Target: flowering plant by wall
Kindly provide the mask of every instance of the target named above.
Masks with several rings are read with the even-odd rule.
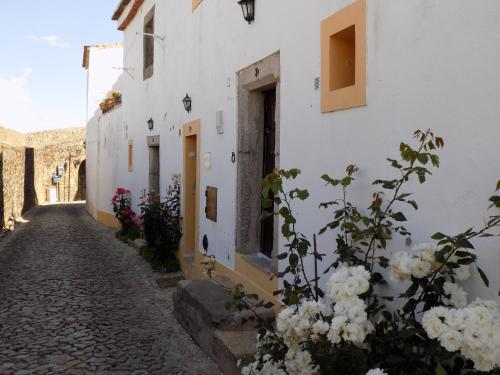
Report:
[[[111,91],[113,92],[109,93],[105,99],[101,101],[99,105],[101,110],[103,114],[111,110],[122,102],[122,94],[116,91]]]
[[[148,249],[144,249],[143,254],[153,267],[171,272],[179,270],[179,265],[176,256],[182,235],[181,224],[180,201],[180,185],[178,176],[173,176],[171,184],[167,190],[167,195],[162,199],[159,194],[153,192],[144,196],[140,201],[143,235],[148,245]]]
[[[300,170],[278,171],[267,176],[261,184],[268,208],[274,205],[282,219],[281,233],[287,241],[286,250],[278,255],[279,259],[288,260],[288,264],[278,275],[283,281],[283,289],[276,291],[285,305],[274,324],[258,317],[259,331],[257,353],[254,361],[242,369],[242,374],[283,374],[296,375],[317,374],[374,375],[419,374],[446,375],[497,371],[500,363],[500,316],[496,302],[470,298],[460,285],[474,273],[480,276],[486,286],[490,284],[485,274],[477,265],[477,256],[472,242],[475,238],[498,236],[494,231],[500,224],[500,213],[492,214],[479,229],[469,229],[462,233],[451,235],[438,232],[432,236],[433,243],[416,245],[410,250],[399,251],[390,256],[386,250],[389,241],[397,235],[405,237],[407,245],[411,245],[411,234],[404,224],[407,219],[400,206],[418,209],[418,205],[403,188],[413,177],[423,184],[430,175],[430,169],[439,167],[440,160],[435,152],[444,146],[444,141],[430,131],[416,131],[414,135],[416,146],[400,143],[400,160],[388,159],[390,166],[398,172],[395,178],[374,181],[373,185],[379,188],[373,193],[370,206],[364,210],[348,200],[349,188],[354,182],[358,169],[354,164],[347,167],[345,176],[338,179],[325,175],[321,177],[326,185],[339,189],[340,197],[320,205],[320,209],[332,210],[331,219],[317,234],[322,235],[333,232],[335,243],[332,250],[337,259],[327,267],[319,267],[326,257],[316,246],[316,235],[310,240],[298,230],[298,222],[293,212],[293,204],[296,199],[303,201],[309,197],[309,191],[295,188],[286,192],[285,187],[300,174]],[[237,286],[233,292],[233,307],[255,311],[255,306],[270,306]],[[386,295],[384,286],[390,282],[402,285],[404,292],[398,296]],[[494,196],[489,199],[493,210],[500,208],[500,197]],[[313,275],[303,266],[311,257],[315,266]],[[328,278],[323,289],[319,282],[322,277]],[[322,275],[317,270],[327,268]]]
[[[115,194],[112,199],[113,212],[121,225],[121,234],[125,236],[129,236],[137,238],[139,234],[138,233],[137,216],[135,212],[131,209],[131,202],[130,191],[126,189],[122,188],[118,188]]]

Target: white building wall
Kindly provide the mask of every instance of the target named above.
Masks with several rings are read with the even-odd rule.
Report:
[[[279,50],[281,54],[281,90],[280,159],[282,168],[298,167],[304,171],[297,184],[310,190],[312,197],[298,209],[299,230],[311,236],[329,219],[326,213],[318,210],[318,202],[332,199],[332,191],[324,187],[319,177],[324,173],[342,177],[346,164],[355,163],[361,168],[350,197],[362,207],[367,207],[374,188],[370,182],[377,178],[393,176],[384,158],[398,156],[399,141],[409,141],[413,130],[431,128],[445,139],[446,147],[442,153],[442,166],[422,187],[413,181],[409,187],[420,207],[417,212],[404,211],[410,221],[407,226],[416,242],[428,242],[431,235],[437,231],[453,234],[472,226],[480,226],[487,215],[487,201],[500,174],[500,149],[498,145],[500,109],[500,3],[495,0],[484,0],[479,3],[466,0],[445,1],[441,0],[367,0],[367,106],[325,114],[319,112],[320,91],[314,89],[314,78],[320,75],[320,21],[350,3],[346,0],[308,2],[292,0],[257,1],[256,21],[250,26],[245,22],[235,1],[206,0],[192,13],[191,2],[146,0],[139,13],[124,33],[124,65],[131,74],[121,76],[123,99],[121,118],[114,114],[109,119],[106,147],[111,147],[101,168],[113,174],[111,182],[99,190],[101,210],[108,206],[114,190],[119,185],[131,189],[135,203],[148,182],[148,151],[146,141],[147,135],[161,135],[161,191],[166,189],[172,173],[182,173],[182,139],[179,134],[182,124],[201,118],[201,153],[211,152],[211,169],[201,168],[200,213],[205,205],[204,190],[207,185],[219,187],[218,223],[211,223],[200,214],[200,238],[206,233],[210,240],[210,249],[220,263],[235,268],[236,164],[231,164],[231,152],[237,152],[237,97],[235,75],[237,71]],[[492,289],[481,289],[477,275],[469,286],[479,295],[495,298],[500,282],[500,241],[494,238],[477,241],[481,265],[490,277]],[[142,33],[144,15],[156,5],[156,34],[167,36],[164,41],[155,40],[154,76],[146,81],[142,79]],[[127,139],[134,142],[134,172],[127,172]],[[334,247],[334,235],[326,235],[319,238],[320,251],[327,252]],[[218,136],[215,127],[216,110],[223,110],[225,133]],[[181,101],[187,92],[193,98],[193,111],[187,115]],[[148,131],[146,121],[151,117],[155,122],[154,132]],[[395,250],[405,246],[396,239],[390,247]]]
[[[112,89],[122,72],[123,56],[123,49],[121,45],[105,45],[101,46],[93,46],[89,47],[89,52],[87,72],[87,104],[86,102],[87,122],[86,149],[87,153],[86,171],[87,177],[87,209],[96,218],[101,207],[98,203],[99,197],[99,192],[103,191],[100,184],[103,180],[103,174],[99,167],[103,167],[100,152],[101,147],[100,143],[101,121],[102,114],[99,108],[99,104]]]

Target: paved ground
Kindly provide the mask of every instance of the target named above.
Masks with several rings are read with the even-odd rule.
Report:
[[[85,211],[82,204],[37,207],[26,217],[30,222],[0,241],[0,374],[159,374],[219,374],[217,367],[193,342],[175,320],[172,311],[172,299],[173,289],[161,290],[156,287],[154,274],[133,249],[114,238],[114,232],[96,223]]]

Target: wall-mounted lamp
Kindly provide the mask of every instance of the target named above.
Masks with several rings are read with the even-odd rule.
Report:
[[[186,95],[182,101],[184,105],[185,110],[189,113],[191,111],[192,107],[192,100],[187,93]]]
[[[241,0],[237,3],[241,6],[243,12],[243,16],[246,21],[250,24],[255,18],[255,0]]]
[[[148,128],[151,132],[153,130],[154,126],[154,121],[151,117],[147,122],[148,126]]]

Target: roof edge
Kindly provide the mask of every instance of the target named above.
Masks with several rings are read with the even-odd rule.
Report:
[[[120,18],[128,4],[132,1],[130,0],[121,0],[112,17],[112,20],[116,21]]]

